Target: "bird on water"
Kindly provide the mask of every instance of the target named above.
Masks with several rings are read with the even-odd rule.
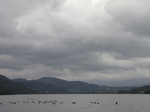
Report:
[[[116,102],[116,106],[118,103],[119,102]]]

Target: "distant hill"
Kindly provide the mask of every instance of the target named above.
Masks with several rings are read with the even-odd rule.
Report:
[[[23,84],[28,88],[38,92],[38,93],[45,94],[49,94],[53,93],[58,94],[63,94],[61,93],[66,94],[64,93],[73,94],[86,94],[103,93],[115,93],[119,90],[112,88],[114,87],[101,86],[93,84],[89,84],[85,82],[77,81],[68,81],[52,77],[42,77],[44,78],[39,78],[41,79],[27,81],[26,79],[14,79],[13,81],[22,83]]]
[[[29,81],[27,79],[17,78],[18,79],[13,79],[13,81],[17,82],[21,82],[22,83],[23,82],[24,83]]]
[[[39,79],[33,80],[22,79],[20,78],[10,80],[10,79],[2,75],[0,75],[0,94],[93,94],[110,93],[116,93],[121,90],[131,90],[131,87],[117,87],[101,86],[94,84],[90,84],[85,82],[79,81],[68,81],[52,77],[44,77]]]
[[[146,85],[141,87],[136,87],[132,89],[129,91],[124,91],[122,90],[117,93],[119,93],[126,94],[124,93],[129,94],[150,94],[150,85]]]
[[[37,93],[29,89],[24,85],[20,83],[16,83],[11,80],[8,78],[0,74],[0,95],[7,94],[33,94]]]

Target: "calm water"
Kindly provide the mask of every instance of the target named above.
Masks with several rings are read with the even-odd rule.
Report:
[[[73,94],[69,95],[16,95],[0,96],[0,106],[0,112],[150,112],[150,95],[131,95],[105,94],[93,94],[88,95],[86,94],[78,94],[76,95]],[[118,105],[116,105],[116,102],[118,102]]]

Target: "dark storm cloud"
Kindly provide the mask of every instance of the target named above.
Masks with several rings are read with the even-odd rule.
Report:
[[[148,1],[142,2],[138,0],[131,1],[127,0],[93,0],[89,1],[85,0],[75,0],[77,1],[69,0],[29,0],[31,1],[25,0],[21,1],[17,0],[11,0],[7,1],[1,0],[0,19],[0,69],[2,74],[11,74],[8,76],[12,78],[21,77],[30,79],[35,78],[39,78],[43,76],[53,76],[71,80],[80,80],[92,82],[98,80],[103,82],[113,80],[112,83],[118,80],[125,80],[135,78],[148,78],[150,63],[150,42],[148,29],[150,28],[149,23],[149,10]]]

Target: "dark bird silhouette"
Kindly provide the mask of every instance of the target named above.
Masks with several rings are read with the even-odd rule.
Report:
[[[76,104],[76,102],[72,102],[72,104]]]

